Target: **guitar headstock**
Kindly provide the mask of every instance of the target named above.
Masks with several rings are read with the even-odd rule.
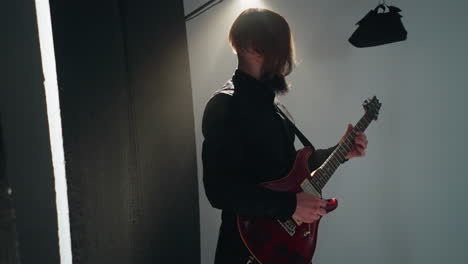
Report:
[[[370,116],[373,120],[377,120],[378,118],[380,108],[382,104],[379,101],[376,97],[376,96],[371,97],[373,98],[369,98],[364,101],[363,106],[366,112],[366,114]]]

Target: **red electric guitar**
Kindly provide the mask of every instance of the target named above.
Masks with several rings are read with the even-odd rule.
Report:
[[[283,221],[269,217],[258,217],[238,216],[237,221],[240,234],[245,245],[260,264],[309,264],[312,259],[316,245],[318,228],[320,219],[311,224],[300,223],[292,219]],[[353,146],[354,138],[357,131],[364,131],[373,120],[377,120],[378,114],[381,104],[375,96],[363,103],[365,114],[343,141],[317,170],[310,172],[308,168],[308,159],[313,151],[311,147],[306,147],[299,151],[292,169],[287,176],[278,180],[262,183],[261,186],[276,191],[299,193],[303,191],[321,197],[322,189],[335,171],[343,161]],[[338,204],[336,199],[328,199],[327,212],[335,210]]]

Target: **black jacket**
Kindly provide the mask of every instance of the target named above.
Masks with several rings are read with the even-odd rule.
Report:
[[[222,210],[222,221],[217,248],[215,263],[246,263],[248,253],[244,247],[237,230],[236,215],[259,215],[283,218],[290,218],[296,209],[296,197],[294,193],[276,192],[260,187],[259,183],[278,179],[287,175],[293,164],[297,152],[294,146],[295,135],[292,126],[278,115],[274,105],[275,93],[264,83],[241,71],[237,70],[231,80],[235,90],[232,96],[222,93],[216,93],[207,104],[202,121],[202,130],[204,137],[202,153],[203,169],[203,179],[206,195],[212,206]],[[309,161],[309,166],[312,171],[323,163],[335,148],[323,150],[315,150]]]

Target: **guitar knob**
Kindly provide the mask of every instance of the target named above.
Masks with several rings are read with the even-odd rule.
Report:
[[[304,237],[305,238],[311,234],[311,224],[307,224],[307,229],[304,233],[303,235]]]

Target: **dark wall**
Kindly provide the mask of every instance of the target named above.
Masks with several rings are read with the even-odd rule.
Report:
[[[151,261],[162,261],[182,263],[199,263],[199,216],[196,168],[194,124],[188,55],[183,6],[182,1],[143,1],[127,0],[122,2],[122,13],[129,78],[130,95],[133,102],[135,143],[138,190],[137,197],[139,209],[136,239],[138,243],[138,263],[156,263]]]
[[[5,264],[14,264],[18,263],[18,257],[17,238],[15,220],[15,211],[13,210],[12,199],[12,191],[6,172],[6,158],[3,143],[4,139],[2,131],[2,121],[0,117],[0,263]]]
[[[129,90],[125,83],[126,79],[120,23],[117,6],[109,1],[83,1],[79,2],[61,1],[50,1],[60,98],[69,200],[73,258],[75,263],[131,263],[133,212],[135,185],[129,180],[135,178],[134,153],[131,148],[130,135]]]
[[[182,1],[82,1],[76,2],[51,0],[51,8],[60,92],[70,210],[74,263],[199,263],[199,218],[192,102],[186,36]]]
[[[12,188],[13,206],[15,210],[19,248],[21,263],[26,264],[46,263],[51,264],[59,263],[59,252],[57,232],[57,219],[55,203],[54,179],[50,147],[48,123],[40,51],[34,0],[18,0],[16,1],[3,1],[0,10],[1,26],[0,57],[0,111],[2,126],[4,149],[4,167],[0,173],[5,173],[0,178],[6,179]],[[15,263],[14,248],[9,248],[7,260],[1,259],[1,263]],[[10,223],[5,223],[9,226],[6,235],[13,235]],[[2,240],[6,238],[1,234]]]

